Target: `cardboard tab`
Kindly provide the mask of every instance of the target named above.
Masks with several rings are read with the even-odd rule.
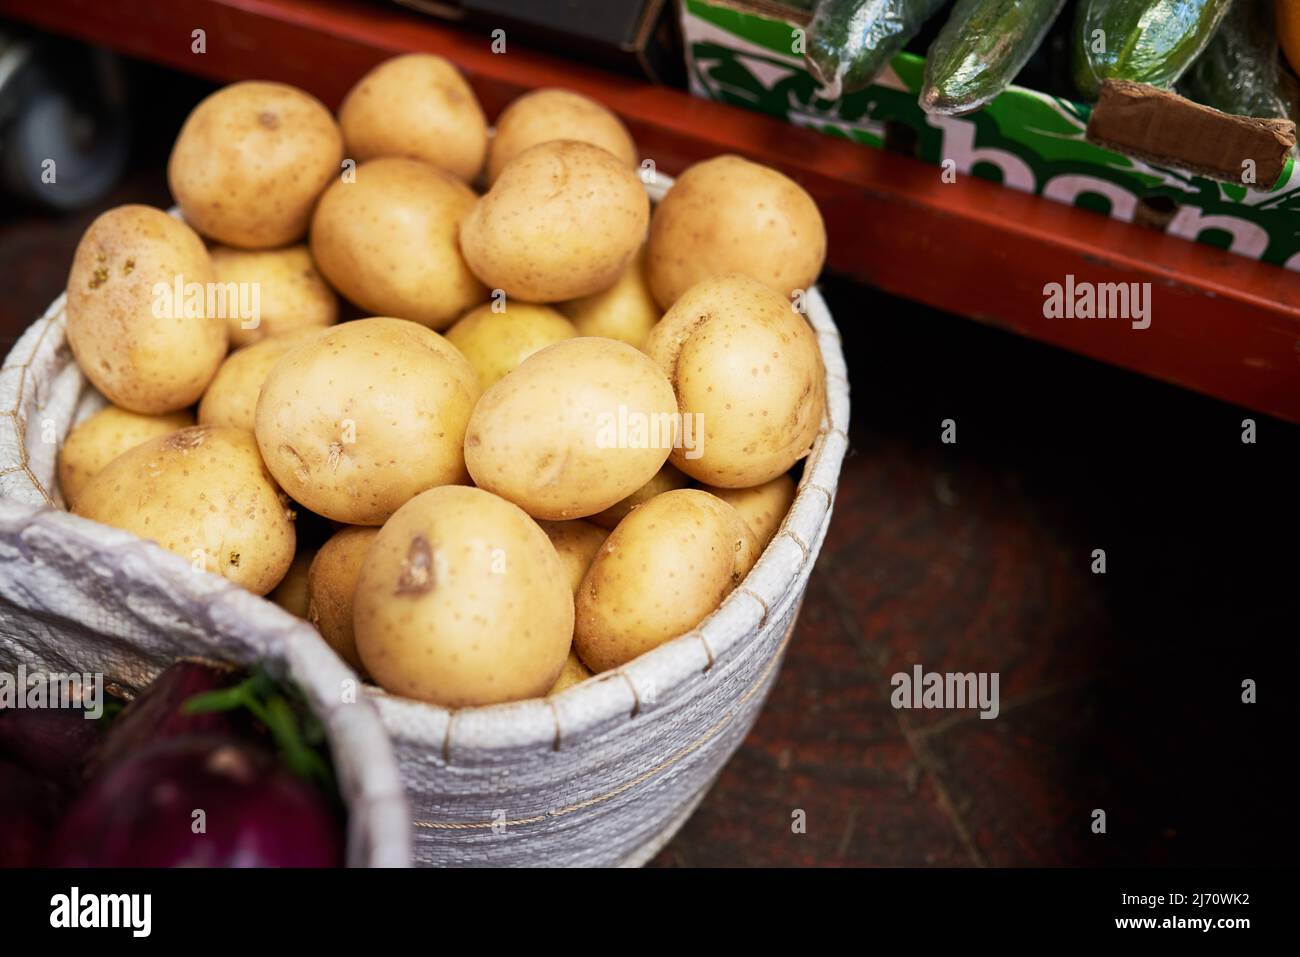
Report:
[[[1242,185],[1247,160],[1254,161],[1254,183],[1246,183],[1262,190],[1272,187],[1283,174],[1288,156],[1296,143],[1296,126],[1292,120],[1255,118],[1226,114],[1151,85],[1110,78],[1104,82],[1098,103],[1091,113],[1086,138],[1101,146],[1155,163],[1177,167],[1221,181]]]

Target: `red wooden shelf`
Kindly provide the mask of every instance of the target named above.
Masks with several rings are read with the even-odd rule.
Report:
[[[333,108],[363,71],[393,53],[421,50],[445,55],[464,71],[491,116],[524,89],[560,85],[583,92],[609,105],[626,120],[645,156],[668,174],[719,152],[736,152],[781,169],[804,185],[819,203],[829,230],[829,268],[891,292],[1291,421],[1300,423],[1300,274],[972,179],[942,184],[938,168],[792,126],[772,119],[508,44],[505,54],[492,53],[489,37],[453,28],[385,3],[333,0],[0,0],[0,15],[214,79],[265,78],[308,88]],[[1124,320],[1044,319],[1044,287],[1071,274],[1080,282],[1152,282],[1151,328],[1136,331]],[[206,53],[192,53],[192,30],[206,30]],[[873,315],[839,314],[840,325],[872,321]]]

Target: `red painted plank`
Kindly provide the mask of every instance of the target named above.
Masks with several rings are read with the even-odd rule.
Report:
[[[302,85],[334,107],[362,71],[395,52],[425,50],[448,56],[464,70],[491,115],[522,90],[555,84],[577,89],[607,104],[625,118],[646,157],[671,174],[704,157],[730,150],[778,167],[801,182],[817,198],[830,232],[829,267],[892,292],[1291,421],[1300,422],[1300,275],[973,179],[944,185],[937,168],[788,125],[770,118],[529,51],[508,43],[505,54],[492,53],[490,37],[464,32],[383,4],[339,0],[149,0],[0,0],[0,14],[214,79],[267,78]],[[1048,319],[1043,316],[1043,286],[1071,275],[1090,282],[1151,282],[1152,324],[1138,331],[1122,320]],[[191,30],[206,30],[207,52],[191,52]],[[870,322],[871,316],[840,316],[839,322]]]

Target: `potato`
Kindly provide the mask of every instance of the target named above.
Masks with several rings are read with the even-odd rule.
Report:
[[[627,343],[638,349],[642,348],[650,331],[663,314],[650,292],[645,273],[644,255],[642,251],[626,268],[615,284],[606,290],[584,297],[559,304],[557,308],[571,320],[579,335],[613,338]]]
[[[465,480],[463,447],[466,425],[479,393],[477,377],[466,359],[441,336],[414,322],[380,316],[339,324],[292,350],[273,367],[262,388],[255,415],[255,434],[268,468],[294,500],[330,519],[356,525],[380,525],[410,498],[434,486]]]
[[[558,694],[563,691],[580,683],[593,676],[592,672],[584,665],[579,657],[574,652],[570,651],[560,675],[547,693],[548,697]]]
[[[510,500],[535,517],[554,520],[580,518],[604,510],[644,485],[661,468],[676,437],[676,404],[667,377],[644,354],[618,341],[583,337],[560,342],[529,357],[517,369],[484,392],[465,431],[465,463],[476,485]]]
[[[316,553],[306,549],[297,553],[284,577],[270,594],[269,599],[294,616],[300,618],[306,618],[308,611],[308,580],[309,570]]]
[[[573,627],[573,597],[563,566],[545,534],[521,509],[481,489],[446,485],[424,492],[401,507],[378,533],[363,563],[354,598],[355,645],[367,670],[382,687],[393,693],[453,708],[496,703],[544,695],[557,679],[570,647]]]
[[[136,413],[108,405],[72,428],[59,451],[58,464],[58,484],[65,503],[72,503],[86,483],[104,467],[120,455],[150,439],[194,425],[194,416],[187,410],[153,416]]]
[[[313,205],[330,180],[341,173],[343,138],[329,111],[316,98],[299,89],[279,83],[250,81],[228,85],[202,100],[185,120],[168,162],[168,185],[187,222],[201,233],[228,245],[252,250],[285,246],[300,239],[306,232]]]
[[[574,647],[583,662],[596,673],[615,668],[679,635],[687,633],[718,607],[754,564],[758,549],[752,533],[732,507],[701,490],[683,489],[662,493],[630,513],[605,541],[582,582],[576,600]]]
[[[564,567],[575,595],[588,568],[608,534],[607,530],[580,519],[560,522],[542,521],[538,523],[551,541]]]
[[[477,372],[481,385],[485,389],[514,369],[528,357],[546,346],[578,336],[576,329],[562,314],[546,306],[523,303],[504,303],[502,311],[496,311],[496,304],[486,304],[473,309],[454,324],[446,333],[446,338],[463,353]]]
[[[348,93],[339,109],[339,121],[349,156],[359,163],[380,157],[396,156],[420,160],[444,170],[463,181],[473,181],[482,167],[488,143],[488,125],[482,110],[467,82],[456,67],[442,57],[423,52],[394,57],[373,68]]]
[[[825,375],[814,332],[787,299],[750,277],[735,274],[700,282],[681,297],[649,335],[645,350],[671,378],[679,408],[693,440],[672,451],[671,462],[686,474],[707,484],[729,488],[746,488],[762,484],[789,470],[809,449],[820,428],[825,408]]]
[[[78,244],[68,281],[65,335],[82,372],[113,404],[130,411],[150,415],[177,411],[196,402],[212,378],[228,349],[225,319],[209,307],[207,293],[214,278],[211,260],[200,238],[182,222],[155,208],[130,204],[104,212],[89,227]]]
[[[638,158],[637,149],[625,126],[618,117],[596,101],[572,91],[551,88],[531,91],[513,101],[498,117],[495,132],[488,149],[487,182],[494,183],[506,165],[524,150],[540,143],[557,140],[581,141],[606,150],[628,167],[636,167]]]
[[[827,253],[824,222],[813,199],[796,183],[775,170],[728,154],[688,167],[655,210],[650,229],[647,264],[649,285],[657,302],[667,310],[688,288],[705,279],[737,271],[755,278],[787,299],[796,291],[811,288],[820,273]]]
[[[733,489],[706,486],[705,490],[716,496],[736,509],[754,534],[761,552],[776,535],[795,498],[797,489],[794,480],[787,474],[782,474],[767,482],[751,488]]]
[[[613,529],[633,509],[654,497],[666,491],[688,487],[690,483],[690,479],[670,464],[666,464],[647,483],[628,496],[603,511],[591,516],[590,521],[605,529]]]
[[[361,567],[379,530],[375,527],[351,526],[337,531],[317,553],[308,574],[308,608],[306,616],[333,649],[355,670],[364,673],[364,667],[357,652],[353,619],[353,602]]]
[[[305,244],[276,250],[250,251],[215,245],[210,251],[217,282],[225,284],[244,283],[257,290],[258,315],[254,321],[231,312],[227,317],[230,342],[236,349],[266,338],[305,327],[321,328],[334,324],[338,316],[338,298],[318,272]]]
[[[322,329],[306,328],[265,339],[231,353],[221,365],[199,404],[198,418],[199,424],[227,426],[254,432],[256,405],[261,389],[272,367],[285,355],[299,345],[321,334]]]
[[[75,514],[148,538],[193,564],[193,568],[215,572],[259,595],[267,594],[283,579],[296,553],[293,513],[265,467],[251,433],[224,427],[195,426],[153,439],[119,456],[89,481],[73,505]]]
[[[474,192],[458,179],[425,163],[401,158],[379,158],[359,166],[354,182],[335,182],[322,196],[312,222],[310,246],[320,271],[341,294],[363,309],[375,314],[407,319],[441,330],[472,306],[487,300],[488,292],[470,270],[461,254],[458,238],[460,224],[477,202]]]
[[[635,173],[606,151],[582,142],[559,140],[538,144],[517,155],[504,169],[488,193],[480,198],[461,225],[460,246],[472,271],[490,288],[503,290],[507,296],[529,302],[553,302],[590,295],[613,286],[645,239],[649,210],[648,196]]]

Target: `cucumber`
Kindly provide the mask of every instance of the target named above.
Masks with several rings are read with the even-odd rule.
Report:
[[[1073,41],[1073,70],[1076,84],[1085,97],[1096,98],[1104,79],[1111,78],[1142,82],[1168,88],[1173,86],[1206,48],[1231,5],[1232,0],[1080,0],[1076,13]]]
[[[1264,118],[1290,118],[1290,108],[1281,90],[1278,47],[1274,34],[1274,12],[1272,0],[1251,0],[1233,5],[1204,51],[1181,82],[1184,91],[1191,99],[1227,113]]]
[[[821,97],[836,100],[841,94],[867,87],[919,31],[925,20],[944,6],[946,0],[819,0],[807,32],[806,60],[813,75],[822,86]]]
[[[945,24],[928,51],[920,104],[929,114],[963,115],[984,106],[1007,87],[1034,53],[1063,6],[1065,0],[958,0]]]

